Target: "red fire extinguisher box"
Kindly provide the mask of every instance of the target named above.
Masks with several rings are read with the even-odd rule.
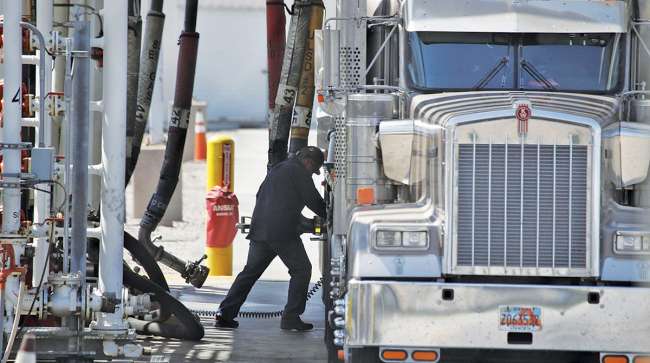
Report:
[[[239,219],[238,200],[235,194],[227,191],[220,186],[216,186],[207,193],[206,200],[207,216],[207,235],[206,246],[209,247],[223,248],[231,245],[237,233],[237,224]]]

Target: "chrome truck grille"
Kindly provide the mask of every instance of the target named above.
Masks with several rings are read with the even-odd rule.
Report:
[[[588,145],[517,144],[461,143],[457,147],[457,167],[456,266],[474,268],[473,273],[485,274],[540,275],[582,275],[586,272],[588,261],[589,167],[590,149]]]

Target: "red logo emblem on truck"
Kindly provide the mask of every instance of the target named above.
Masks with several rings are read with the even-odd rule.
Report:
[[[519,104],[516,109],[515,115],[518,121],[518,131],[520,136],[526,136],[528,132],[528,128],[529,120],[532,114],[531,107],[527,104]]]

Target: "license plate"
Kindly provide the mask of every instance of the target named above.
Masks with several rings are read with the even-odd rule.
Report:
[[[518,306],[499,306],[499,326],[500,330],[511,332],[534,332],[542,330],[542,311],[540,307]]]

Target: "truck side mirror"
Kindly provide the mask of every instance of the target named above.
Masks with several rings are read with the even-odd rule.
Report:
[[[387,178],[405,185],[413,185],[425,179],[427,163],[433,143],[433,137],[437,134],[439,127],[435,125],[426,124],[418,120],[390,120],[388,121],[382,121],[379,126],[379,142],[382,154],[384,172]]]

